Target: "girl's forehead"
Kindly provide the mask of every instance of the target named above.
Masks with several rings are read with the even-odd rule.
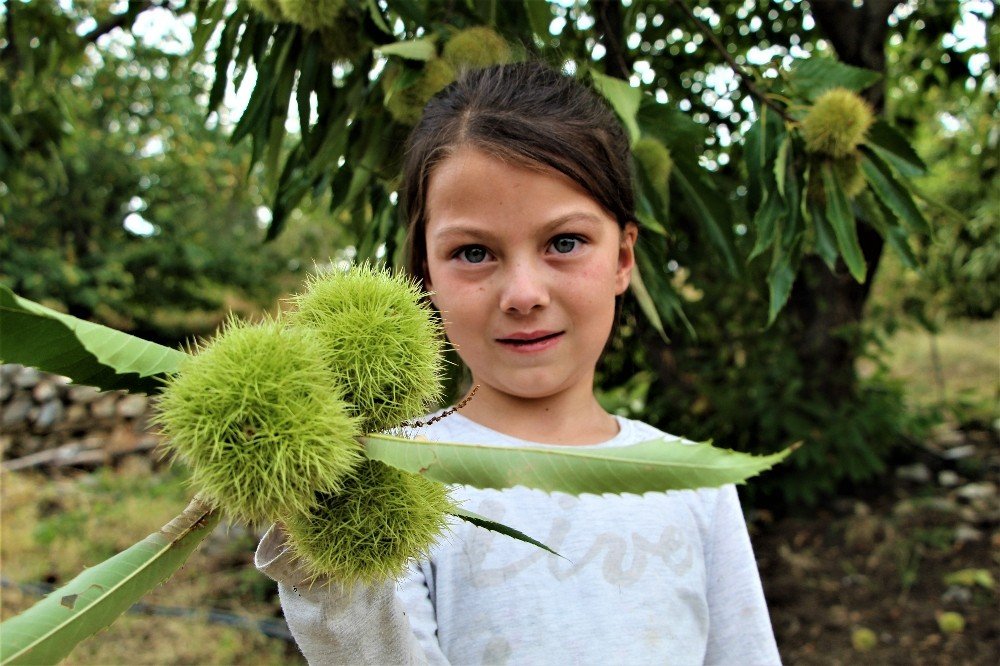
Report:
[[[539,165],[528,165],[503,159],[471,147],[462,147],[438,164],[429,177],[426,204],[426,222],[428,226],[455,218],[496,220],[512,216],[520,218],[550,217],[554,214],[566,215],[571,209],[609,216],[606,212],[586,190],[567,176],[551,168]]]

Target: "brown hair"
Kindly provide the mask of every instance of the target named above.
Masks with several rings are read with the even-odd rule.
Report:
[[[472,146],[498,158],[533,168],[551,168],[573,179],[614,217],[621,228],[636,218],[629,140],[615,114],[598,94],[577,80],[539,62],[524,62],[463,71],[456,81],[437,94],[425,107],[421,119],[407,139],[403,168],[403,212],[407,223],[406,262],[409,273],[424,283],[426,258],[426,200],[429,178],[435,167],[462,146]],[[616,302],[616,312],[620,306],[620,297]]]

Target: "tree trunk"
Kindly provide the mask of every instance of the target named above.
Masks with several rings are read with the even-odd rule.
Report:
[[[628,50],[624,46],[622,8],[619,0],[594,0],[592,7],[594,12],[600,40],[606,51],[605,58],[605,74],[627,81],[631,75],[632,65]]]
[[[877,271],[884,245],[883,238],[859,218],[858,238],[868,269],[864,283],[857,283],[839,261],[837,273],[832,273],[821,260],[812,256],[803,260],[800,276],[793,289],[786,314],[793,319],[799,332],[796,350],[804,368],[811,369],[806,385],[812,394],[824,396],[835,405],[855,395],[857,380],[855,365],[862,343],[858,331],[864,307]],[[885,73],[884,46],[888,30],[887,19],[898,4],[898,0],[868,0],[858,7],[850,0],[813,0],[811,6],[817,24],[834,47],[840,60],[848,64]],[[884,83],[880,82],[863,93],[878,113],[884,108]]]

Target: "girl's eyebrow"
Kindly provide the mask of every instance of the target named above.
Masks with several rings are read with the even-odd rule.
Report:
[[[445,241],[451,237],[456,237],[480,239],[491,239],[495,237],[492,227],[483,228],[479,226],[465,225],[460,222],[452,224],[447,224],[432,234],[438,241]],[[575,211],[557,217],[544,224],[540,231],[543,235],[551,232],[563,225],[569,223],[600,224],[605,220],[595,214],[584,211]]]

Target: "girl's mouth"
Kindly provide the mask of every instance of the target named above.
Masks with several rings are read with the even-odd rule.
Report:
[[[523,352],[539,351],[550,348],[556,345],[559,341],[564,332],[560,331],[556,332],[533,332],[526,334],[517,334],[514,336],[506,338],[501,338],[497,340],[503,346],[514,351]]]

